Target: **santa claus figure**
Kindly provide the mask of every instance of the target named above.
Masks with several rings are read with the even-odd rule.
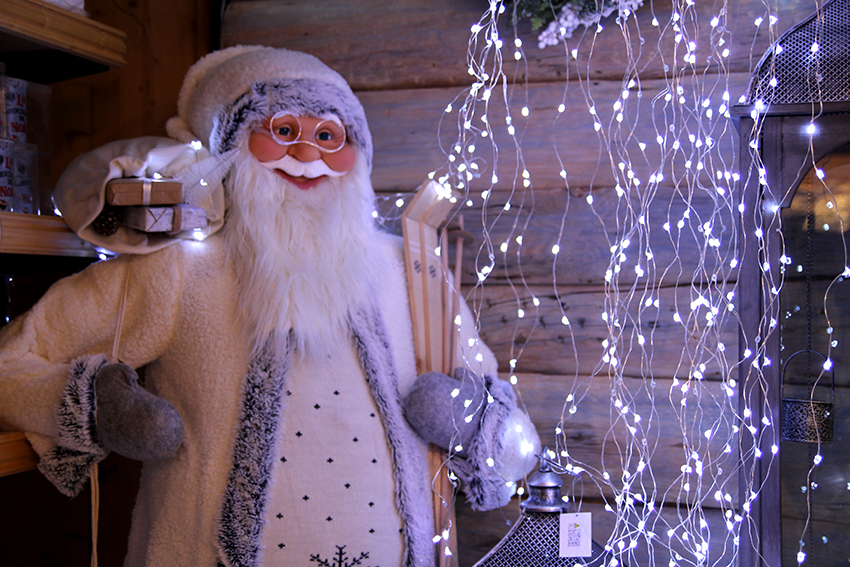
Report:
[[[459,453],[448,464],[476,509],[504,506],[516,480],[533,467],[539,440],[507,384],[497,379],[495,357],[477,338],[467,309],[464,316],[455,377],[433,374],[417,377],[401,240],[374,227],[374,195],[370,182],[372,144],[363,109],[342,77],[310,55],[263,47],[236,47],[209,54],[190,69],[180,95],[177,116],[167,123],[169,138],[145,138],[115,142],[78,159],[62,177],[56,199],[68,223],[85,239],[122,254],[57,283],[32,310],[7,325],[0,338],[0,424],[26,433],[40,457],[39,469],[66,495],[78,493],[94,465],[111,450],[144,461],[126,566],[238,566],[330,564],[342,557],[345,563],[389,567],[434,564],[432,480],[426,460],[427,440]],[[103,207],[105,183],[113,177],[172,177],[184,180],[187,200],[205,208],[209,222],[200,241],[187,234],[144,234],[125,227],[106,237],[91,227]],[[133,370],[144,367],[144,389]]]

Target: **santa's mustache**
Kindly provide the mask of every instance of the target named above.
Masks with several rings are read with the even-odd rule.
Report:
[[[258,162],[264,167],[270,170],[280,170],[292,177],[304,177],[312,179],[323,176],[338,177],[343,175],[347,172],[338,172],[333,170],[321,159],[310,162],[302,162],[287,154],[275,161]]]

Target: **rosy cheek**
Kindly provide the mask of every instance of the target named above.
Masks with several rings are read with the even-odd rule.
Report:
[[[276,153],[282,153],[280,147],[272,141],[266,136],[259,133],[253,132],[249,135],[248,142],[248,148],[252,155],[261,162],[272,161],[280,158],[275,156]]]
[[[347,142],[338,152],[324,154],[323,159],[330,168],[337,172],[347,172],[352,169],[356,160],[355,150]]]

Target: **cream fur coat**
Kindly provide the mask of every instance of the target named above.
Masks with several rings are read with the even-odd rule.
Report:
[[[283,386],[287,365],[296,363],[290,353],[264,353],[253,360],[237,319],[234,271],[225,258],[222,238],[216,235],[203,242],[183,241],[148,255],[126,255],[98,263],[54,285],[34,308],[8,325],[0,335],[0,426],[24,431],[41,457],[39,468],[65,495],[77,494],[86,480],[92,464],[106,455],[97,442],[93,377],[112,350],[122,296],[126,285],[126,298],[118,359],[135,368],[146,366],[146,388],[170,401],[182,415],[186,429],[183,444],[175,458],[145,464],[133,524],[126,566],[175,566],[254,565],[261,527],[249,507],[264,498],[262,463],[276,456],[263,453],[263,439],[251,438],[251,420],[273,417],[282,409],[273,399]],[[401,414],[400,401],[416,378],[410,319],[400,238],[382,234],[375,241],[387,263],[375,296],[377,304],[352,315],[352,336],[358,345],[362,370],[370,381],[394,455],[399,509],[405,523],[406,565],[431,565],[433,558],[430,486],[422,481],[427,445],[412,432]],[[504,431],[514,405],[509,387],[496,379],[491,388],[499,409],[483,420],[481,454],[507,455],[517,449]],[[481,509],[504,505],[511,493],[492,468],[471,458],[456,470]],[[495,357],[482,345],[483,360],[474,371],[495,376]],[[477,354],[466,347],[465,359],[474,363]],[[240,464],[252,470],[240,473]],[[471,319],[463,327],[472,330]]]

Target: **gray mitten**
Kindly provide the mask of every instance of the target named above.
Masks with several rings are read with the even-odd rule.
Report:
[[[105,365],[96,373],[95,380],[97,433],[100,441],[105,448],[132,459],[143,461],[151,461],[173,456],[181,444],[183,436],[183,421],[174,406],[164,399],[148,392],[138,384],[138,375],[133,369],[125,364],[118,363]]]
[[[406,419],[417,433],[425,440],[445,450],[451,450],[461,457],[466,457],[468,448],[479,429],[484,408],[487,404],[484,379],[463,368],[457,368],[454,377],[438,372],[426,373],[417,378],[412,390],[404,401],[404,411]],[[464,448],[459,452],[455,448],[459,445]]]

